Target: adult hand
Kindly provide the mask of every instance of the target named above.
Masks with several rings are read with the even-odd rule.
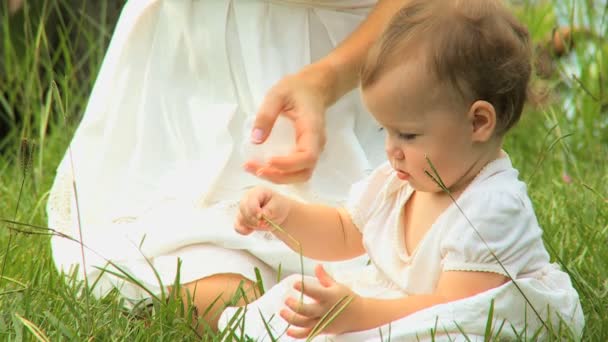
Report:
[[[260,107],[253,126],[251,141],[255,144],[261,144],[267,139],[278,116],[283,115],[292,120],[295,129],[296,143],[295,148],[289,155],[281,156],[275,156],[269,159],[265,165],[255,161],[247,161],[244,166],[245,170],[259,177],[275,183],[291,183],[302,182],[310,179],[326,141],[325,130],[325,112],[328,102],[328,81],[329,70],[319,65],[312,65],[299,72],[285,77],[270,89]]]
[[[322,265],[317,265],[315,272],[318,282],[307,282],[302,286],[302,282],[297,282],[293,285],[296,290],[313,299],[313,303],[306,304],[293,297],[288,297],[285,302],[286,308],[280,311],[281,317],[293,327],[288,328],[287,335],[296,338],[306,338],[311,334],[317,325],[322,326],[326,322],[330,322],[321,332],[327,334],[339,334],[356,330],[356,323],[360,314],[361,298],[346,286],[338,283],[325,271]],[[325,315],[323,322],[319,323]]]

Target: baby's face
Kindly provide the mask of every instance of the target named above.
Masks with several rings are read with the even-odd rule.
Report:
[[[471,122],[467,118],[468,106],[453,100],[449,100],[452,90],[434,80],[424,63],[412,56],[409,61],[385,72],[376,83],[363,90],[363,99],[372,114],[386,132],[386,151],[388,159],[400,178],[409,181],[412,187],[418,191],[433,192],[442,191],[438,186],[425,172],[433,173],[428,160],[433,164],[444,184],[449,188],[467,178],[468,174],[478,157],[479,152],[472,139],[473,129]]]

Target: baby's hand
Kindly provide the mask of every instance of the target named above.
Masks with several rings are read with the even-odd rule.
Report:
[[[266,218],[280,226],[285,221],[289,212],[289,200],[267,188],[259,187],[255,187],[247,192],[241,200],[240,205],[235,224],[235,229],[239,234],[247,235],[257,230],[271,230],[273,227],[267,222]]]
[[[302,339],[309,337],[314,328],[319,324],[324,327],[320,332],[327,334],[340,334],[357,330],[357,325],[361,320],[361,315],[366,315],[362,308],[362,299],[345,285],[338,283],[326,272],[322,266],[320,264],[314,269],[318,282],[305,281],[305,285],[300,282],[294,283],[294,289],[312,299],[311,303],[302,302],[292,297],[288,297],[285,302],[286,308],[281,310],[280,315],[291,326],[287,332],[289,336]],[[333,319],[328,319],[334,315]]]

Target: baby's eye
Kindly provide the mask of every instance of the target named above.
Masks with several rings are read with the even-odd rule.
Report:
[[[417,134],[407,133],[398,133],[399,138],[403,140],[409,141],[414,139],[418,136]]]

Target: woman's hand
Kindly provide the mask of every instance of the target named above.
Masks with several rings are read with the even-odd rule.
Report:
[[[297,73],[283,78],[269,90],[258,111],[253,127],[251,141],[255,144],[261,144],[267,139],[278,116],[283,115],[292,120],[295,129],[296,145],[292,153],[284,156],[274,156],[264,165],[254,161],[249,161],[244,164],[245,170],[259,177],[275,183],[293,183],[307,181],[311,177],[317,162],[326,142],[325,127],[325,111],[332,101],[332,67],[320,63],[309,66]]]
[[[265,166],[253,161],[246,162],[244,166],[246,171],[275,183],[294,183],[308,180],[311,176],[325,144],[325,110],[341,97],[356,87],[359,82],[359,70],[371,46],[377,39],[395,13],[410,0],[379,0],[374,8],[360,26],[329,54],[317,62],[304,68],[296,74],[285,77],[269,90],[258,112],[253,127],[251,141],[256,144],[261,144],[266,140],[278,116],[285,115],[293,121],[296,134],[296,148],[290,155],[272,157]]]
[[[285,302],[286,308],[280,311],[281,317],[292,326],[286,333],[290,336],[296,338],[307,338],[324,315],[329,312],[324,323],[335,313],[340,312],[321,332],[325,334],[339,334],[359,330],[356,324],[363,314],[361,307],[362,298],[347,287],[334,281],[321,265],[317,265],[315,272],[318,282],[305,282],[303,287],[301,282],[296,282],[294,288],[315,301],[310,304],[302,303],[298,298],[288,297]]]
[[[269,189],[261,187],[255,187],[247,192],[241,200],[240,205],[235,224],[235,229],[239,234],[247,235],[257,230],[271,230],[272,228],[265,218],[266,218],[279,225],[285,221],[288,215],[290,207],[290,203],[288,199],[276,193]]]

